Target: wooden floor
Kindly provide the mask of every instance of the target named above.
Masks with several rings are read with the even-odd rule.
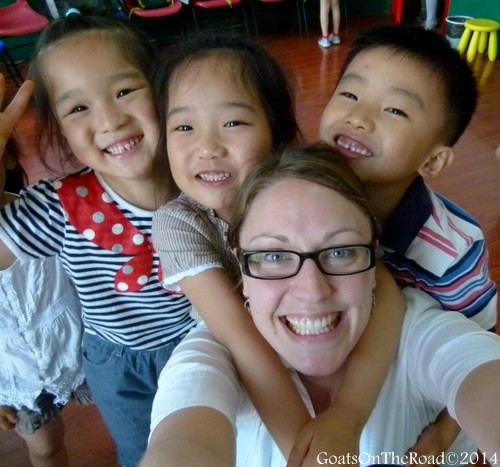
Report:
[[[491,256],[490,261],[491,273],[496,283],[500,283],[500,163],[495,159],[494,152],[500,141],[500,60],[493,63],[478,61],[478,72],[482,79],[481,96],[477,113],[466,133],[456,146],[457,154],[456,162],[437,180],[430,182],[435,189],[453,200],[475,216],[483,227]],[[298,92],[298,111],[300,123],[305,137],[309,142],[315,140],[321,112],[330,96],[348,45],[359,30],[377,23],[387,23],[392,20],[387,16],[377,17],[349,18],[348,32],[344,21],[341,31],[343,42],[340,46],[326,50],[320,49],[317,44],[318,27],[310,27],[310,38],[301,38],[294,29],[277,37],[259,35],[260,39],[295,76]],[[106,467],[117,466],[113,444],[95,408],[91,407],[69,405],[63,412],[66,429],[66,443],[69,449],[71,467]],[[20,467],[29,466],[25,449],[15,432],[0,432],[0,467]],[[32,183],[47,173],[35,159],[32,146],[33,113],[29,110],[19,126],[28,174]]]

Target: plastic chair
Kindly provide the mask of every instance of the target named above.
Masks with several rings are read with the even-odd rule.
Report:
[[[136,0],[123,0],[123,4],[126,11],[129,17],[135,17],[147,19],[158,18],[164,17],[176,14],[180,12],[182,8],[182,3],[178,0],[173,0],[172,3],[158,8],[142,8]]]
[[[121,0],[121,13],[127,14],[131,21],[135,21],[137,25],[152,42],[162,43],[180,35],[184,34],[186,28],[184,15],[182,15],[183,6],[180,0],[172,0],[169,2],[165,1],[162,6],[157,6],[144,7],[144,1],[138,0]],[[181,13],[182,19],[180,23],[175,22],[168,25],[162,20]],[[177,30],[178,24],[182,25],[182,33]],[[161,2],[154,2],[153,4],[161,4]]]
[[[21,36],[41,31],[47,27],[50,21],[44,16],[33,10],[26,0],[16,0],[15,3],[0,8],[0,35],[10,37],[17,36]]]
[[[473,62],[477,54],[483,54],[487,47],[489,61],[494,61],[497,55],[498,45],[497,30],[500,29],[500,25],[497,21],[486,19],[470,19],[464,22],[465,29],[459,42],[458,49],[461,54],[467,51],[466,57],[468,62]]]
[[[0,8],[0,36],[4,39],[10,37],[18,37],[39,32],[46,28],[50,21],[44,16],[33,10],[26,0],[16,0],[15,3]],[[9,46],[7,40],[1,40],[2,46],[0,53],[1,60],[7,71],[7,77],[12,78],[17,85],[20,85],[24,79],[17,66],[8,51]],[[29,45],[33,42],[29,42],[11,47],[12,48],[19,48]]]
[[[196,29],[199,30],[199,22],[197,16],[196,10],[208,10],[226,8],[233,9],[236,5],[241,11],[243,20],[243,24],[248,35],[249,34],[249,30],[245,12],[243,5],[242,0],[191,0],[190,3],[194,21]]]

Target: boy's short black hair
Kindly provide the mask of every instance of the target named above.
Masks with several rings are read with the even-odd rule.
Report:
[[[464,132],[472,117],[476,108],[478,96],[477,83],[472,69],[467,62],[439,33],[425,29],[421,27],[387,25],[374,27],[363,32],[352,44],[341,70],[341,78],[355,57],[364,51],[376,48],[386,48],[420,62],[438,77],[442,83],[444,94],[445,116],[441,133],[445,144],[452,146]]]

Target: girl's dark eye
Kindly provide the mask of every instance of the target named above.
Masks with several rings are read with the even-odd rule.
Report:
[[[131,93],[133,91],[129,89],[125,89],[120,91],[119,91],[117,95],[118,98],[123,97]]]
[[[389,109],[385,109],[390,113],[396,115],[402,116],[404,117],[408,117],[408,115],[403,111],[399,109],[395,108],[387,108]]]
[[[243,125],[243,122],[239,121],[230,121],[225,124],[224,127],[229,127],[229,128],[238,126]]]
[[[81,106],[77,106],[71,109],[70,114],[82,112],[86,110],[88,108],[85,106],[79,105]]]
[[[192,130],[192,127],[188,125],[180,125],[175,128],[175,131],[184,132]]]
[[[356,100],[357,100],[357,97],[353,94],[349,92],[341,92],[340,95],[349,99]]]

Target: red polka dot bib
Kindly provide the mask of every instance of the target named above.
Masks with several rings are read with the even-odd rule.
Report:
[[[56,186],[62,205],[68,216],[68,220],[86,239],[102,248],[124,257],[132,255],[132,258],[125,262],[116,273],[114,281],[114,288],[116,292],[120,293],[141,291],[148,282],[152,271],[154,251],[148,237],[135,227],[124,215],[101,185],[93,172],[83,174],[73,175],[60,180]]]

